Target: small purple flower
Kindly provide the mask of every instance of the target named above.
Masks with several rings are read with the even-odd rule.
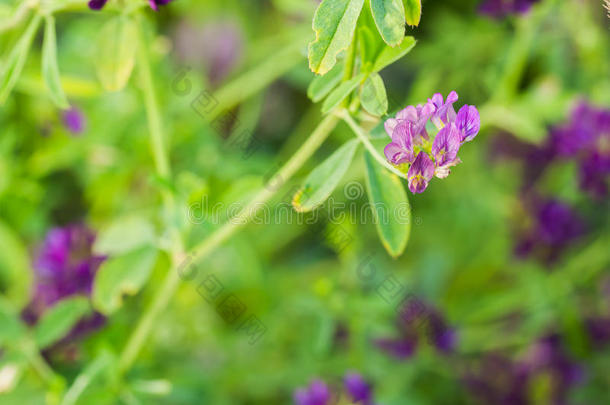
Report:
[[[96,234],[84,225],[78,224],[59,228],[54,228],[49,231],[34,262],[35,276],[34,293],[29,305],[25,309],[23,315],[24,319],[33,325],[43,313],[57,302],[64,298],[76,295],[91,296],[94,278],[98,268],[105,258],[91,253]],[[90,326],[99,327],[104,318],[95,313],[91,319],[85,320],[75,327],[75,331],[82,332]]]
[[[451,124],[441,129],[434,140],[431,150],[433,156],[435,160],[435,173],[438,178],[446,178],[450,172],[449,168],[461,162],[457,156],[460,146],[461,135],[454,123]]]
[[[453,105],[458,99],[458,95],[455,91],[451,91],[444,102],[442,94],[438,93],[434,94],[432,98],[427,101],[435,106],[435,111],[432,117],[432,122],[440,129],[449,122],[455,120],[456,114]]]
[[[372,392],[370,384],[368,384],[360,374],[356,373],[348,373],[344,379],[344,384],[345,390],[353,403],[365,405],[372,405]]]
[[[331,393],[327,385],[323,381],[319,380],[313,380],[308,387],[296,389],[294,396],[294,400],[297,405],[329,405],[331,398]]]
[[[384,149],[384,153],[389,162],[395,165],[413,162],[414,158],[413,149],[413,137],[412,130],[413,126],[410,122],[404,121],[394,127],[392,135],[392,142],[387,145]]]
[[[510,14],[523,14],[528,12],[533,4],[540,0],[485,0],[479,7],[479,12],[486,15],[496,18],[503,17]]]
[[[90,0],[88,3],[89,8],[93,10],[99,10],[103,8],[107,2],[109,0]],[[166,5],[173,0],[149,0],[149,4],[152,9],[156,11],[158,10],[158,6],[162,5]]]
[[[464,105],[460,109],[457,114],[455,123],[460,133],[460,143],[468,142],[475,138],[478,133],[480,129],[480,118],[478,110],[475,106]]]
[[[88,3],[89,8],[93,10],[99,10],[103,8],[107,2],[109,0],[90,0]]]
[[[427,187],[429,182],[434,175],[435,167],[433,162],[425,152],[420,151],[415,160],[409,169],[407,176],[408,184],[409,188],[412,193],[422,193]]]
[[[406,300],[400,309],[397,319],[397,325],[398,337],[394,338],[385,338],[374,340],[376,346],[387,354],[398,360],[403,360],[413,355],[421,338],[427,338],[428,343],[435,347],[440,353],[445,354],[450,353],[454,350],[456,342],[456,335],[455,330],[448,325],[445,319],[439,311],[415,297]]]
[[[79,135],[84,131],[85,123],[85,117],[81,110],[75,107],[71,107],[71,108],[63,112],[63,121],[64,125],[69,131],[75,135]]]
[[[575,211],[569,205],[557,200],[541,200],[538,198],[533,198],[533,202],[529,203],[534,222],[533,226],[522,237],[516,248],[516,252],[518,256],[526,256],[532,253],[539,253],[549,263],[554,262],[566,248],[580,237],[585,234],[586,230],[585,223]]]

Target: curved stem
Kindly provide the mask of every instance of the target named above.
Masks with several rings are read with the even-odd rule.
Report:
[[[364,145],[374,158],[383,166],[390,171],[398,176],[407,179],[406,175],[397,169],[388,162],[385,158],[381,156],[372,144],[367,136],[359,125],[355,122],[351,116],[346,110],[342,110],[342,111],[338,113],[341,117],[350,127],[359,139]]]

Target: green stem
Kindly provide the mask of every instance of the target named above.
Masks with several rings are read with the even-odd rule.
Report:
[[[383,166],[390,171],[398,176],[407,179],[406,175],[390,164],[385,158],[381,156],[372,144],[367,136],[359,125],[355,122],[351,116],[346,110],[342,110],[339,114],[343,120],[347,123],[359,139],[364,145],[374,158]]]
[[[267,202],[295,173],[312,155],[321,145],[338,123],[338,117],[332,113],[325,117],[307,140],[255,196],[252,201],[227,223],[225,224],[206,239],[196,246],[192,251],[193,264],[195,264],[206,256],[216,247],[226,240],[238,229],[249,222],[256,214],[263,204]]]
[[[171,173],[164,141],[160,112],[154,89],[149,60],[140,23],[140,42],[138,48],[138,65],[142,83],[142,87],[151,139],[151,143],[156,169],[159,176],[169,181]],[[167,304],[171,295],[178,285],[177,281],[164,284],[141,319],[136,329],[129,339],[119,359],[119,372],[124,373],[130,368],[140,351],[143,344],[150,332],[152,325],[158,314]],[[184,254],[184,247],[178,229],[174,226],[175,202],[173,194],[165,188],[162,192],[166,213],[170,219],[169,230],[172,243],[171,252],[171,265],[166,278],[172,280],[173,268],[177,266]]]

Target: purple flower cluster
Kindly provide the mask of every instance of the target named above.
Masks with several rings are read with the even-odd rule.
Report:
[[[394,338],[385,338],[376,340],[376,345],[386,353],[391,356],[399,360],[403,360],[413,355],[422,337],[427,337],[429,343],[441,353],[446,354],[452,352],[456,343],[456,337],[455,330],[449,327],[445,319],[439,311],[417,299],[413,299],[406,302],[400,312],[397,321],[398,337]]]
[[[549,135],[544,143],[540,146],[525,143],[509,136],[503,136],[495,143],[494,157],[506,157],[522,159],[525,164],[524,180],[526,189],[533,185],[549,165],[555,162],[564,162],[568,160],[574,160],[579,168],[579,180],[580,188],[594,198],[600,200],[607,197],[610,183],[610,109],[595,107],[585,102],[580,102],[572,111],[570,119],[566,124],[551,128]]]
[[[523,14],[528,12],[533,4],[537,3],[540,0],[484,0],[479,7],[479,12],[486,15],[496,18],[500,18],[512,14]]]
[[[311,382],[309,386],[297,389],[294,394],[294,401],[296,405],[330,405],[333,401],[333,394],[327,384],[320,380],[316,379]],[[373,405],[373,397],[371,385],[359,374],[354,372],[350,372],[345,375],[343,382],[343,388],[351,403],[365,405]]]
[[[57,302],[64,298],[76,295],[90,296],[92,290],[95,274],[105,257],[92,254],[92,246],[96,235],[84,225],[79,224],[64,227],[51,229],[47,234],[34,264],[35,274],[35,283],[33,296],[29,304],[24,311],[24,319],[30,323],[35,323],[46,310]],[[102,318],[98,313],[91,319],[84,322],[88,325],[81,324],[76,327],[82,329],[86,326],[97,326]]]
[[[99,10],[103,8],[107,2],[109,0],[90,0],[88,3],[89,8],[93,10]],[[173,0],[149,0],[149,4],[152,9],[156,11],[157,11],[159,6],[161,5],[165,5],[172,1]]]
[[[526,231],[522,233],[515,249],[517,256],[524,257],[534,254],[549,263],[555,261],[564,250],[572,243],[585,234],[586,228],[584,221],[570,206],[558,200],[551,199],[545,200],[534,198],[528,208],[532,217],[532,223]]]
[[[480,127],[480,116],[475,106],[463,105],[456,115],[453,105],[458,99],[457,93],[452,91],[445,101],[440,93],[436,93],[425,105],[409,106],[397,113],[395,118],[389,118],[385,123],[385,129],[392,141],[383,149],[387,160],[404,172],[408,169],[407,176],[409,188],[414,194],[423,192],[434,175],[439,178],[444,178],[448,176],[451,168],[461,162],[457,155],[461,145],[472,140],[478,134]],[[431,142],[431,140],[426,127],[430,120],[439,131]]]
[[[551,150],[556,158],[563,160],[567,158],[576,160],[579,165],[580,187],[596,198],[603,198],[607,196],[610,179],[610,109],[597,108],[585,102],[581,102],[572,111],[571,118],[567,124],[552,129],[546,147]]]
[[[466,373],[464,380],[470,391],[485,403],[500,405],[525,405],[533,403],[564,404],[571,388],[583,381],[583,369],[570,358],[563,347],[560,338],[556,335],[551,335],[543,338],[534,343],[522,359],[514,360],[496,353],[486,355],[477,366]],[[536,384],[546,380],[548,389],[544,391],[546,398],[533,398],[533,393],[537,391]]]

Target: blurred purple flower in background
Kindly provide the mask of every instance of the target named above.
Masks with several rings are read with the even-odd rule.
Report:
[[[295,391],[294,398],[295,404],[300,405],[328,405],[331,399],[331,393],[329,388],[322,380],[313,380],[310,385],[304,388],[300,388]]]
[[[479,7],[479,12],[486,15],[496,18],[500,18],[512,14],[520,14],[527,13],[530,9],[532,5],[540,0],[484,0]]]
[[[520,237],[515,250],[518,257],[525,257],[531,254],[535,254],[540,256],[549,263],[554,262],[567,247],[586,233],[586,226],[583,219],[568,205],[558,200],[550,199],[545,200],[535,197],[526,202],[526,207],[530,213],[533,223]]]
[[[375,345],[387,354],[399,360],[407,358],[414,354],[416,348],[420,340],[425,337],[430,344],[443,354],[447,354],[453,352],[456,344],[456,337],[455,330],[449,326],[442,314],[436,309],[420,300],[416,298],[410,298],[403,305],[397,318],[397,323],[398,337],[394,338],[384,338],[375,340]]]
[[[99,10],[103,8],[107,2],[109,0],[90,0],[88,3],[89,8],[93,10]],[[158,6],[163,5],[165,5],[169,3],[174,0],[149,0],[149,4],[152,9],[156,11],[158,10]]]
[[[72,107],[62,112],[62,117],[64,125],[68,131],[75,135],[80,135],[84,131],[85,125],[85,117],[82,111],[76,107]]]
[[[566,404],[567,398],[571,389],[583,381],[584,377],[582,367],[574,362],[564,348],[558,335],[550,335],[540,339],[532,345],[521,359],[514,360],[498,353],[490,353],[483,356],[476,367],[472,367],[464,374],[464,381],[469,390],[477,397],[485,403],[500,405],[524,405],[536,403],[543,403],[557,405]],[[540,384],[544,384],[544,390],[536,386]],[[544,399],[538,396],[545,395]]]
[[[409,106],[398,112],[395,117],[387,119],[384,124],[385,130],[392,140],[384,149],[385,158],[392,164],[399,167],[402,172],[407,171],[407,178],[411,193],[422,193],[427,187],[434,175],[439,178],[446,178],[450,173],[450,168],[462,162],[457,156],[461,145],[474,139],[480,130],[480,118],[478,110],[474,106],[464,105],[456,115],[453,105],[458,99],[458,94],[454,90],[444,99],[441,93],[434,94],[425,105]],[[430,119],[439,130],[430,144],[430,137],[426,129],[426,125]]]
[[[32,324],[49,308],[62,299],[68,297],[78,295],[87,296],[91,295],[95,274],[106,257],[93,254],[92,249],[95,236],[92,230],[81,224],[77,224],[59,228],[53,228],[48,232],[36,258],[34,262],[35,280],[33,296],[29,304],[24,311],[23,316],[25,320]],[[94,314],[92,318],[81,321],[72,332],[80,334],[95,327],[100,326],[104,318],[99,314]]]
[[[357,404],[368,405],[372,405],[372,389],[369,383],[367,383],[361,375],[357,373],[351,372],[344,377],[344,386],[345,390],[353,403]]]
[[[232,21],[210,22],[203,25],[192,25],[186,21],[182,21],[178,26],[173,36],[177,56],[181,63],[186,63],[206,70],[209,80],[213,86],[217,86],[222,80],[228,76],[236,65],[243,53],[244,41],[242,32],[238,24]]]

